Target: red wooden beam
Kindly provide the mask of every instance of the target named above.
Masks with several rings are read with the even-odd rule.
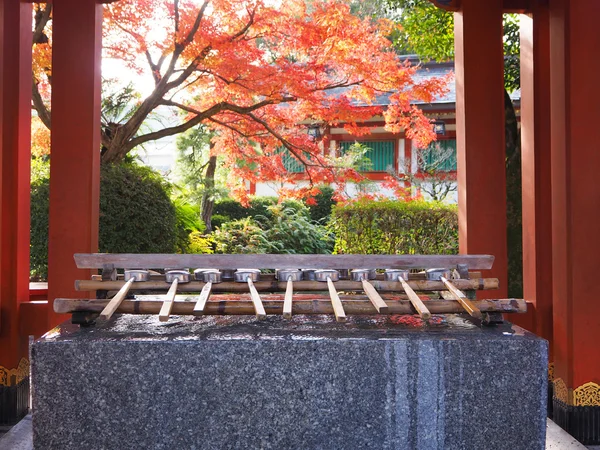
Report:
[[[37,300],[35,301],[21,303],[19,319],[19,329],[20,335],[23,339],[27,340],[30,335],[38,338],[48,331],[47,322],[47,315],[48,301],[43,301]]]
[[[470,254],[490,254],[496,257],[493,269],[484,275],[500,278],[500,291],[493,294],[502,297],[507,296],[506,188],[504,132],[504,102],[502,0],[462,0],[460,12],[455,13],[456,124],[457,148],[457,168],[459,208],[459,253]],[[481,56],[485,54],[485,63],[482,64]]]
[[[600,102],[600,92],[597,88],[597,75],[600,71],[600,60],[591,57],[600,46],[600,38],[596,19],[600,14],[600,3],[595,0],[560,0],[550,2],[550,34],[551,156],[553,274],[553,316],[555,375],[563,380],[568,388],[575,389],[589,382],[600,384],[600,362],[598,347],[600,339],[600,302],[589,300],[598,296],[596,283],[600,236],[597,229],[600,218],[600,186],[598,182],[598,168],[600,164],[600,152],[593,139],[598,117],[597,106]],[[600,406],[597,398],[590,406]]]
[[[0,0],[0,193],[0,365],[10,369],[16,367],[20,359],[27,356],[27,340],[20,339],[18,318],[20,303],[28,300],[29,292],[29,240],[30,156],[31,100],[31,48],[32,30],[31,25],[32,5],[12,0]]]
[[[552,227],[551,168],[549,155],[550,141],[550,97],[549,18],[547,8],[542,4],[542,0],[534,0],[532,16],[521,18],[521,136],[522,182],[523,260],[523,297],[536,305],[536,314],[531,324],[525,324],[522,317],[514,318],[516,323],[552,342]]]
[[[89,278],[90,270],[77,270],[73,258],[73,253],[98,251],[100,136],[100,112],[102,13],[102,5],[94,0],[53,0],[53,32],[52,155],[50,185],[49,246],[49,299],[74,296],[73,279]],[[55,315],[51,306],[48,308],[49,326],[55,325],[67,317]]]

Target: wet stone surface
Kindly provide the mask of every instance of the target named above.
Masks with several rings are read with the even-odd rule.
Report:
[[[115,316],[106,323],[83,329],[65,323],[34,343],[32,350],[32,371],[34,394],[34,446],[39,449],[252,449],[367,449],[544,449],[545,433],[547,342],[509,323],[497,328],[481,328],[462,316],[437,316],[428,324],[413,316],[374,316],[350,317],[348,323],[338,324],[329,316],[296,316],[290,322],[274,316],[260,322],[246,316],[171,317],[171,321],[161,324],[156,316]]]

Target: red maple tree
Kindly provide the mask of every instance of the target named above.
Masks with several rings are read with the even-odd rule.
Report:
[[[430,122],[412,102],[417,99],[428,102],[444,91],[446,80],[430,80],[417,84],[413,77],[416,69],[400,61],[386,38],[392,24],[385,20],[361,19],[351,14],[347,2],[340,0],[287,0],[280,5],[261,0],[123,0],[105,5],[104,35],[105,55],[124,60],[132,70],[153,75],[154,91],[136,104],[125,121],[106,124],[102,131],[103,163],[119,161],[136,146],[204,124],[214,132],[213,151],[225,156],[232,173],[230,179],[239,181],[234,190],[240,197],[246,193],[242,180],[253,182],[267,179],[293,183],[295,178],[284,169],[282,158],[285,154],[303,164],[310,186],[293,194],[310,196],[316,183],[341,182],[361,178],[355,170],[343,167],[306,133],[305,123],[317,123],[323,126],[343,126],[354,134],[367,133],[370,129],[356,125],[376,115],[383,115],[389,131],[404,132],[423,146],[435,138]],[[43,80],[49,74],[48,49],[52,39],[38,39],[34,97],[42,99],[48,91]],[[152,131],[143,131],[142,124],[156,108],[168,108],[179,113],[180,123]],[[50,115],[43,102],[33,102],[42,119],[47,116],[46,125],[50,125]],[[388,96],[390,104],[385,110],[377,104],[377,97]],[[49,6],[37,8],[42,20]]]

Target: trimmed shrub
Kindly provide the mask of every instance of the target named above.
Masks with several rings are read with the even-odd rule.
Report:
[[[333,208],[332,217],[329,227],[335,235],[334,253],[362,254],[458,254],[458,226],[457,207],[436,202],[414,201],[413,202],[390,201],[378,201],[358,202],[342,206],[338,205]]]
[[[169,197],[169,186],[158,173],[147,167],[129,163],[117,165],[102,165],[101,171],[99,246],[100,252],[129,253],[173,253],[176,248],[176,214],[175,209]]]
[[[175,209],[169,197],[169,186],[160,175],[149,168],[129,163],[120,165],[102,165],[101,170],[99,248],[100,252],[129,253],[171,253],[176,250],[177,234],[176,226],[177,222]],[[47,277],[49,180],[47,176],[33,180],[31,187],[31,273],[33,277],[45,279]]]

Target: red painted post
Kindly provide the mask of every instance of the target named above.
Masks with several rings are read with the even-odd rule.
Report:
[[[600,218],[600,185],[598,181],[598,168],[600,164],[600,150],[594,136],[598,125],[598,105],[600,101],[597,75],[600,71],[600,60],[593,57],[600,46],[600,34],[595,20],[600,13],[600,3],[594,0],[551,0],[549,9],[550,25],[551,145],[553,275],[553,314],[555,378],[554,383],[554,418],[560,413],[557,423],[575,433],[581,432],[587,444],[600,443],[600,434],[589,413],[600,408],[600,363],[598,344],[600,337],[600,304],[597,300],[598,258],[600,251],[600,234],[597,229]],[[594,433],[595,441],[586,440]]]
[[[462,0],[460,9],[455,15],[456,128],[457,140],[457,168],[459,211],[459,235],[460,253],[495,255],[495,264],[489,275],[500,278],[500,290],[488,294],[501,298],[507,294],[506,200],[505,152],[504,141],[503,51],[502,0]]]
[[[48,314],[50,327],[67,318],[53,313],[52,304],[54,298],[82,296],[74,291],[74,279],[90,277],[90,270],[77,270],[72,255],[77,252],[96,252],[98,244],[99,197],[100,130],[101,46],[102,5],[92,0],[53,0],[53,65],[51,162],[50,183],[49,252],[49,301]]]
[[[521,323],[517,317],[514,322],[551,341],[552,337],[552,239],[551,212],[552,208],[551,191],[550,140],[550,68],[549,45],[549,20],[547,8],[540,0],[532,2],[532,14],[521,17],[521,133],[522,180],[523,260],[523,282],[524,298],[534,304],[536,314],[531,316],[531,324]]]
[[[8,369],[16,368],[21,358],[27,356],[27,339],[22,339],[19,335],[19,303],[29,301],[29,261],[30,167],[31,85],[32,5],[12,0],[0,0],[0,104],[0,173],[1,183],[0,194],[0,304],[1,308],[0,325],[0,365]]]

